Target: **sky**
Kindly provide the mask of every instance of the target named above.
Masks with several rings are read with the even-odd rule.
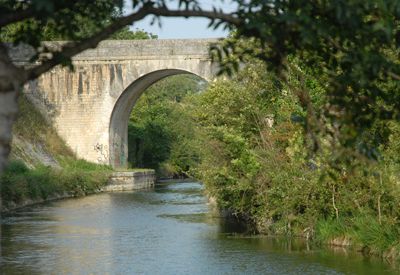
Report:
[[[151,26],[151,17],[146,17],[145,19],[134,24],[130,29],[142,29],[153,34],[158,35],[158,38],[163,39],[208,38],[220,38],[228,36],[228,31],[225,31],[221,28],[214,30],[207,27],[209,20],[201,18],[191,18],[187,19],[183,18],[162,18],[162,27],[160,28],[157,23]],[[211,9],[212,5],[224,10],[224,12],[229,12],[234,10],[235,6],[231,1],[227,0],[223,1],[219,0],[200,0],[201,5],[204,10]],[[129,5],[129,1],[127,0],[125,7],[125,14],[132,12],[132,9]]]

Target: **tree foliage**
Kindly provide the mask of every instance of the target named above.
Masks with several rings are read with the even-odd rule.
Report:
[[[143,167],[156,169],[160,176],[186,176],[190,174],[190,169],[196,166],[199,160],[198,151],[196,140],[197,139],[194,122],[191,117],[191,97],[197,97],[197,95],[205,86],[205,82],[192,75],[179,75],[166,78],[151,86],[138,101],[133,109],[128,127],[128,147],[129,149],[128,160],[132,167]]]
[[[296,58],[309,68],[315,68],[325,79],[327,102],[319,110],[309,101],[310,96],[305,89],[296,91],[298,97],[307,110],[305,127],[310,135],[314,137],[312,151],[321,149],[318,133],[331,136],[334,141],[369,157],[377,157],[374,153],[377,144],[365,142],[360,145],[360,138],[380,120],[399,120],[399,90],[400,70],[398,58],[400,5],[398,1],[361,1],[357,0],[343,1],[338,0],[324,1],[303,1],[256,1],[242,2],[236,14],[245,23],[237,26],[236,38],[252,38],[257,43],[242,43],[237,39],[228,40],[222,48],[225,55],[236,54],[237,58],[228,57],[224,62],[228,71],[238,67],[238,62],[244,62],[247,56],[255,56],[267,63],[269,69],[277,71],[281,79],[286,82],[289,75],[291,58]],[[219,50],[218,59],[223,61],[224,55]]]
[[[158,37],[157,35],[150,33],[147,32],[143,30],[137,29],[134,31],[130,30],[129,27],[124,27],[124,28],[119,31],[118,31],[111,36],[110,39],[119,40],[138,40],[153,39],[157,39]]]
[[[147,32],[143,30],[137,29],[133,31],[127,26],[111,35],[108,39],[115,40],[136,40],[155,39],[159,36]],[[4,28],[0,33],[0,41],[7,42],[12,43],[10,42],[16,43],[18,38],[18,34],[23,26],[18,24]],[[67,40],[70,38],[67,36],[63,36],[54,31],[53,27],[44,27],[42,31],[42,35],[41,39],[44,41],[60,41]],[[90,29],[85,25],[80,25],[86,27],[79,32],[90,34],[89,33],[93,34],[95,30],[94,28]]]
[[[291,65],[284,83],[278,73],[266,70],[262,63],[253,62],[249,64],[237,75],[229,80],[221,79],[211,84],[209,88],[197,98],[193,114],[198,126],[201,161],[195,170],[197,176],[206,184],[209,195],[215,198],[220,206],[253,222],[258,230],[265,233],[311,236],[325,242],[330,241],[335,238],[349,238],[355,243],[367,246],[379,254],[389,250],[398,251],[400,207],[399,187],[400,149],[398,141],[400,123],[394,120],[388,122],[380,120],[381,124],[364,131],[363,140],[376,136],[379,128],[385,128],[387,138],[372,142],[379,150],[380,158],[373,160],[362,155],[348,162],[338,157],[343,155],[341,151],[348,151],[345,145],[333,147],[329,136],[320,136],[321,148],[314,154],[310,156],[308,145],[310,138],[306,133],[305,120],[306,109],[297,95],[297,89],[306,90],[310,96],[309,100],[317,108],[323,108],[330,99],[326,95],[330,92],[318,70],[302,65],[299,60],[291,60]]]
[[[42,41],[51,40],[80,40],[100,31],[122,12],[122,1],[107,0],[97,1],[73,1],[65,0],[58,1],[46,0],[20,1],[6,0],[1,2],[1,11],[0,16],[3,20],[1,22],[9,20],[14,23],[3,26],[2,31],[3,35],[2,39],[9,40],[15,43],[25,43],[35,47],[39,47]]]

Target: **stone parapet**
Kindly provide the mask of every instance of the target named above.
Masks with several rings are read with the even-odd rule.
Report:
[[[211,45],[215,45],[220,41],[217,39],[157,39],[153,40],[107,40],[100,42],[98,46],[94,49],[88,49],[71,58],[75,61],[125,60],[152,59],[170,59],[176,56],[184,56],[189,59],[194,58],[205,59],[209,59],[209,49]],[[12,60],[17,63],[29,63],[30,59],[36,54],[35,50],[31,47],[27,45],[19,45],[15,47],[11,44],[7,44]],[[43,42],[46,47],[50,49],[59,50],[68,42],[65,41]]]

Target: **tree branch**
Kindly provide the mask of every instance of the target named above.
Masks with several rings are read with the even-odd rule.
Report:
[[[149,15],[163,16],[168,17],[203,17],[211,19],[218,19],[233,25],[240,25],[241,20],[229,14],[211,11],[193,10],[170,10],[166,7],[158,8],[153,7],[151,3],[147,5],[145,5],[136,12],[124,17],[118,19],[98,33],[88,38],[78,42],[70,42],[63,46],[61,50],[57,52],[53,52],[53,58],[43,62],[41,64],[26,71],[24,82],[34,79],[61,63],[61,58],[70,58],[87,49],[94,48],[103,40],[107,38],[117,31],[124,27],[142,19]]]

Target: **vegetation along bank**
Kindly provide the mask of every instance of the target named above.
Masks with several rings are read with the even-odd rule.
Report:
[[[309,67],[293,58],[285,82],[275,73],[254,59],[240,72],[228,80],[222,78],[199,90],[194,89],[194,78],[181,76],[161,81],[154,91],[148,91],[138,102],[132,114],[129,129],[129,159],[133,166],[147,166],[157,169],[159,176],[191,176],[203,181],[209,196],[215,198],[220,208],[230,212],[254,225],[259,233],[275,235],[302,236],[320,243],[328,243],[336,245],[349,245],[368,254],[374,254],[391,259],[399,258],[400,246],[399,206],[400,200],[399,175],[400,162],[399,123],[393,120],[375,120],[369,129],[357,137],[355,151],[342,143],[338,136],[327,134],[322,128],[332,129],[336,126],[331,124],[322,111],[327,102],[325,74],[318,69]],[[194,92],[178,90],[184,81]],[[313,136],[308,130],[317,125],[322,129]],[[308,114],[313,107],[314,121],[310,121]],[[318,142],[319,150],[313,150],[314,142]],[[302,92],[308,95],[306,104]]]

